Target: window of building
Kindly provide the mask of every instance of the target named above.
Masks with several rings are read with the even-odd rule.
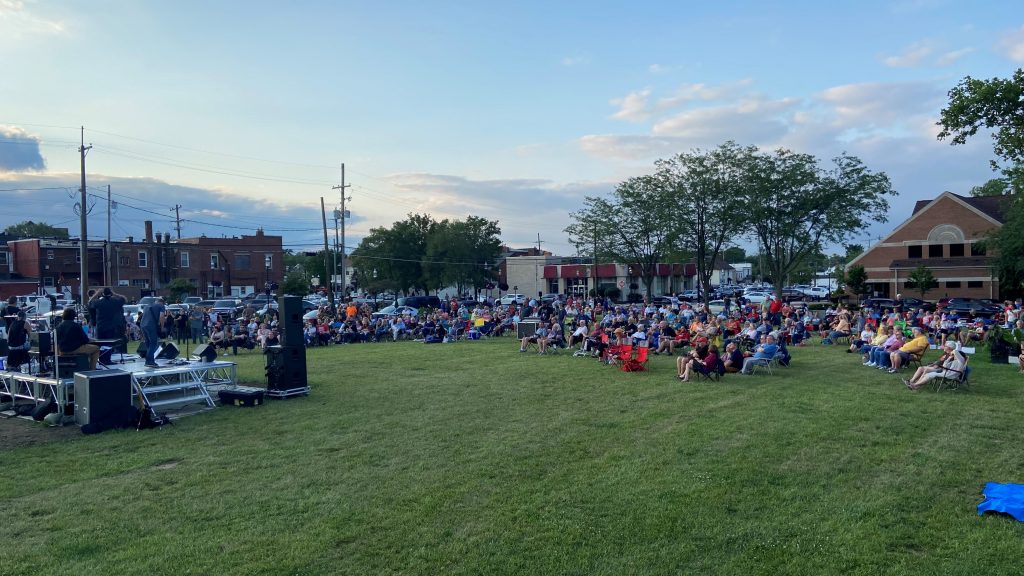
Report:
[[[129,266],[130,264],[130,258],[127,256],[120,256],[118,259],[119,262],[119,266]]]
[[[143,268],[148,267],[148,253],[144,251],[138,251],[138,267]]]
[[[971,246],[971,256],[982,256],[986,255],[986,251],[983,243],[971,243],[970,248]]]
[[[983,281],[968,281],[967,283],[967,287],[970,288],[982,288],[983,283],[981,282]]]
[[[75,251],[75,262],[77,263],[81,263],[81,256],[80,252]]]
[[[220,269],[220,261],[219,254],[214,253],[210,255],[210,260],[211,264],[210,265],[211,269]]]
[[[273,266],[273,255],[269,254],[266,254],[264,258],[264,265],[265,269],[271,269]]]
[[[962,257],[965,255],[965,251],[964,244],[957,243],[959,244],[949,244],[949,257],[953,258],[956,257]]]
[[[8,252],[0,252],[0,266],[7,266],[9,263],[9,259]]]
[[[959,281],[947,281],[946,283],[946,287],[949,288],[960,288],[961,286],[961,282]]]
[[[234,257],[234,269],[240,271],[245,270],[249,270],[251,265],[251,259],[250,255],[246,254],[236,254]]]
[[[49,276],[48,277],[44,277],[43,282],[44,280],[44,286],[46,286],[50,287],[54,286],[54,278]]]
[[[918,259],[922,258],[922,245],[912,245],[908,247],[908,259]]]
[[[928,258],[943,258],[943,244],[931,244],[928,248]]]
[[[47,250],[46,252],[46,256],[48,260],[53,260],[55,256],[54,255],[54,251],[52,250]]]
[[[131,279],[131,285],[133,286],[145,288],[149,288],[149,281],[145,279]]]
[[[190,261],[189,252],[180,252],[180,268],[190,268]]]

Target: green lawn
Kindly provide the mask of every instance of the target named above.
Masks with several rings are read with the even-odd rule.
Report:
[[[721,383],[680,383],[669,358],[653,356],[650,373],[623,373],[588,359],[518,353],[517,342],[506,339],[431,346],[407,343],[316,348],[309,351],[311,395],[250,409],[227,407],[181,419],[166,429],[113,432],[0,452],[0,574],[780,574],[1021,574],[1024,554],[1024,525],[1006,517],[975,514],[985,481],[1024,482],[1022,382],[1014,367],[990,365],[984,352],[974,359],[973,392],[909,392],[894,377],[866,367],[840,347],[796,348],[794,366],[771,375],[729,376]],[[240,356],[243,379],[262,380],[262,356]]]

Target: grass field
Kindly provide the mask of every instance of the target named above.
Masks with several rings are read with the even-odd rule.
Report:
[[[407,343],[316,348],[308,351],[312,395],[249,409],[225,407],[179,420],[167,429],[113,432],[0,451],[0,574],[1022,574],[1024,524],[1002,516],[976,516],[985,481],[1024,482],[1022,379],[1013,366],[991,366],[984,352],[974,359],[973,392],[909,392],[894,377],[866,367],[839,346],[795,349],[794,365],[771,376],[728,376],[720,383],[678,383],[671,358],[652,357],[650,373],[626,374],[581,357],[522,355],[513,339],[431,346]],[[238,357],[243,380],[262,381],[262,356]]]

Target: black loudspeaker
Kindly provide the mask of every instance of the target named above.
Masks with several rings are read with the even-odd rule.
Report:
[[[531,336],[535,335],[539,322],[522,321],[517,324],[517,338],[522,338]]]
[[[98,363],[105,366],[109,365],[113,363],[112,356],[115,351],[115,347],[109,347],[105,349],[101,348],[100,357],[99,355]]]
[[[36,346],[41,356],[49,356],[53,354],[52,341],[52,336],[50,332],[39,332],[34,334],[36,342]]]
[[[305,347],[279,346],[271,346],[266,348],[266,364],[267,386],[268,390],[290,390],[308,387]]]
[[[131,406],[131,373],[120,370],[97,370],[76,373],[74,386],[75,400],[75,420],[77,424],[84,425],[115,417],[126,408]]]
[[[75,373],[89,370],[89,356],[82,354],[67,356],[57,356],[57,377],[61,379],[71,379]]]
[[[203,344],[198,346],[193,350],[192,355],[193,357],[197,357],[203,362],[213,362],[217,357],[217,353],[214,346],[207,344]]]
[[[174,343],[168,342],[160,346],[155,357],[156,359],[173,360],[181,353]]]
[[[303,317],[302,298],[294,296],[283,296],[279,298],[279,332],[282,336],[282,346],[296,346],[300,347],[304,346],[303,325]]]

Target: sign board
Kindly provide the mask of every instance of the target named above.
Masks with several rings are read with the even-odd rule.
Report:
[[[625,281],[623,280],[619,280],[618,284],[619,288],[624,288],[625,286]]]

